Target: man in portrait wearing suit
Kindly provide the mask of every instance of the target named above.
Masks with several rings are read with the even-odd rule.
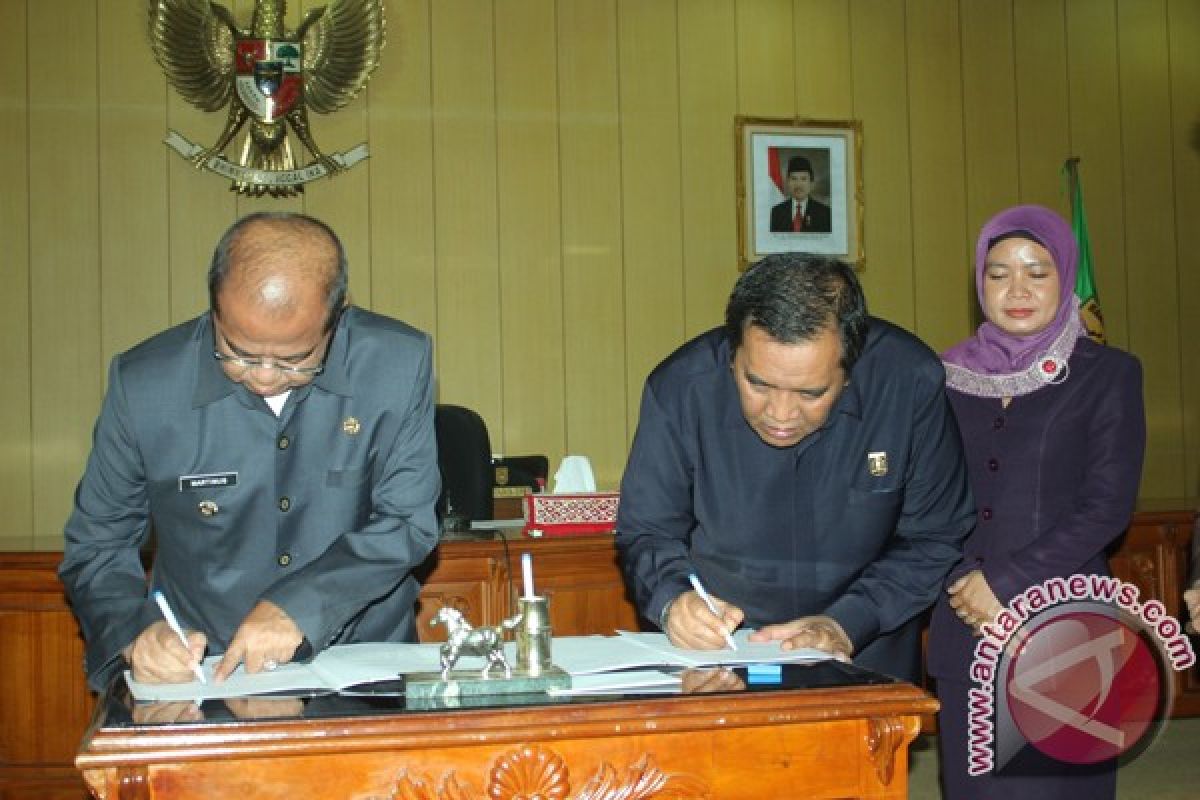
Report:
[[[771,208],[770,231],[776,233],[800,232],[807,233],[830,233],[832,228],[831,208],[809,196],[814,184],[814,174],[810,161],[804,156],[795,156],[789,159],[786,180],[786,188],[789,198]]]

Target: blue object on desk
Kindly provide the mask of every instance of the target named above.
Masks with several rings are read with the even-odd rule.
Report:
[[[747,665],[747,680],[748,684],[778,684],[782,682],[782,665],[777,663],[752,663]]]

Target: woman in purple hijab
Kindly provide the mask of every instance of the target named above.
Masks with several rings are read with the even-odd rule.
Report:
[[[964,561],[948,577],[946,590],[934,609],[928,649],[928,672],[937,679],[944,798],[1068,798],[1114,798],[1116,762],[1111,749],[1092,747],[1087,735],[1045,716],[1011,692],[1005,674],[994,679],[996,710],[1010,716],[1013,726],[989,712],[990,741],[982,742],[967,692],[982,688],[974,652],[982,627],[1012,603],[1027,602],[1033,588],[1053,579],[1079,575],[1108,575],[1105,549],[1128,526],[1137,494],[1145,442],[1141,371],[1137,358],[1086,338],[1073,292],[1078,256],[1069,224],[1050,209],[1027,205],[1004,210],[985,224],[977,241],[975,267],[977,295],[985,320],[973,336],[944,353],[949,398],[962,434],[977,511],[977,526],[964,545]],[[1092,661],[1055,674],[1075,688],[1103,679]],[[982,749],[992,753],[992,768],[979,775]],[[1019,635],[1038,630],[1036,620],[1017,631]],[[1092,698],[1103,697],[1108,686],[1097,685]],[[1029,731],[1046,735],[1031,745]]]

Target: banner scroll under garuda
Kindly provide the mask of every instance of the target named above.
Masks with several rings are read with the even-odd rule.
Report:
[[[149,0],[149,36],[152,49],[169,82],[187,102],[206,112],[227,111],[225,126],[212,146],[197,145],[176,131],[170,131],[166,143],[197,166],[231,179],[231,189],[246,195],[292,196],[303,191],[303,183],[346,170],[367,156],[366,144],[326,155],[316,144],[308,120],[308,109],[325,115],[344,107],[362,90],[377,65],[386,38],[382,0],[334,0],[307,13],[294,31],[285,29],[285,0],[256,0],[249,29],[240,28],[228,8],[208,0]],[[243,128],[246,133],[233,158],[224,152]],[[296,154],[307,151],[307,159],[301,164]]]

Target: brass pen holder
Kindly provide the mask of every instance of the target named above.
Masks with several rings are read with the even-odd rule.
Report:
[[[519,598],[519,604],[522,614],[516,631],[517,671],[533,677],[540,676],[552,668],[552,633],[548,609],[548,598],[539,596]]]

